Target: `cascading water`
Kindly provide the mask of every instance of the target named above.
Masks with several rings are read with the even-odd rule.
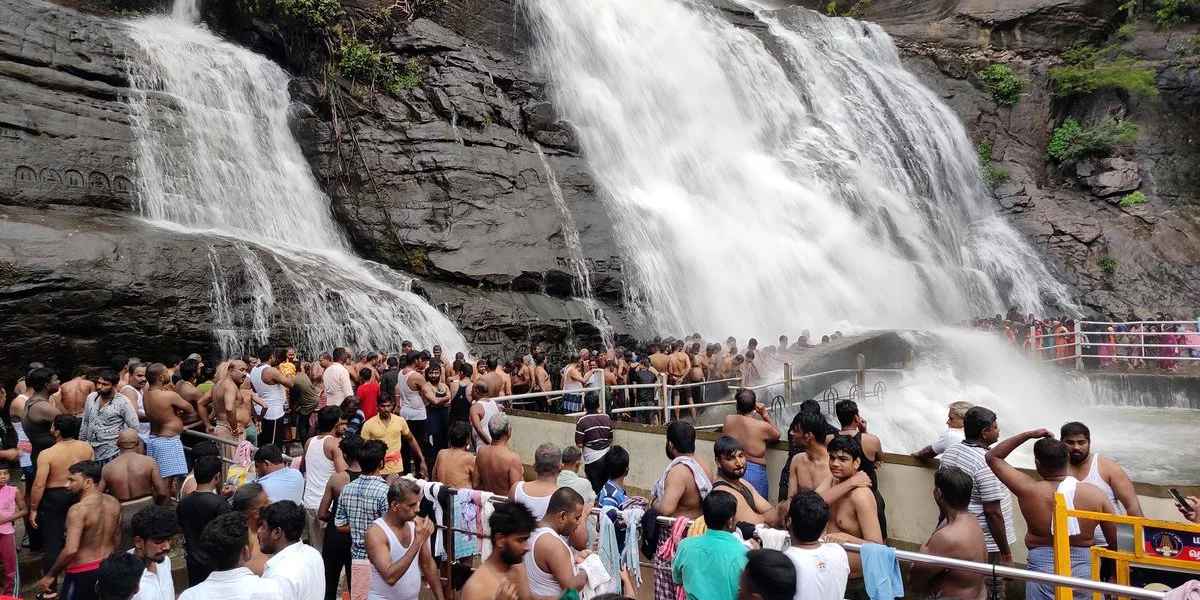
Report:
[[[156,224],[226,237],[238,246],[253,304],[249,314],[238,314],[230,304],[228,284],[215,250],[212,254],[214,334],[226,355],[266,342],[272,329],[286,329],[300,348],[315,352],[346,344],[358,349],[397,348],[405,338],[424,348],[441,343],[450,351],[466,349],[466,342],[447,318],[410,290],[411,280],[382,266],[354,256],[288,127],[288,74],[264,57],[224,41],[198,25],[196,0],[176,0],[172,16],[142,19],[132,23],[131,36],[143,52],[130,63],[134,92],[129,100],[137,139],[138,202],[142,215]],[[268,270],[282,274],[271,282]],[[274,314],[287,322],[271,323]]]
[[[553,81],[561,114],[577,128],[585,155],[600,184],[632,271],[630,282],[654,331],[746,336],[843,323],[883,327],[930,326],[1017,305],[1024,310],[1040,310],[1046,293],[1060,304],[1070,304],[1064,289],[1037,260],[1034,252],[989,207],[971,142],[951,111],[904,69],[887,35],[875,25],[825,17],[800,9],[757,12],[766,42],[707,4],[680,0],[610,0],[585,4],[568,0],[526,0],[539,44],[538,59]]]

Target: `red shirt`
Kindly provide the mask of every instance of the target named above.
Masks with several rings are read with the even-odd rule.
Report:
[[[361,409],[368,420],[378,414],[377,401],[380,394],[380,386],[378,382],[369,382],[360,385],[356,390],[355,394],[361,401]]]

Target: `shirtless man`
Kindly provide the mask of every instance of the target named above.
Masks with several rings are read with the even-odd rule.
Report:
[[[78,501],[66,512],[65,544],[39,582],[43,594],[53,594],[58,574],[67,571],[62,583],[64,600],[89,600],[98,598],[96,587],[100,563],[114,552],[119,542],[121,513],[117,500],[100,492],[101,467],[96,461],[85,460],[70,464],[66,485],[68,493]]]
[[[509,449],[508,445],[511,435],[511,424],[507,415],[500,413],[491,418],[488,424],[491,441],[487,446],[477,449],[476,467],[478,471],[478,489],[501,495],[507,495],[516,483],[523,480],[523,468],[520,457],[517,453]]]
[[[554,391],[552,381],[546,368],[546,356],[543,354],[535,354],[533,357],[534,364],[533,375],[533,381],[531,391],[544,392]],[[552,409],[553,398],[550,397],[538,398],[536,405],[540,411],[544,412]]]
[[[139,453],[140,440],[136,429],[124,429],[119,433],[117,441],[119,455],[102,468],[100,491],[111,495],[121,503],[122,522],[120,543],[117,550],[124,551],[134,546],[130,526],[134,515],[143,508],[153,504],[164,505],[170,499],[170,491],[160,475],[157,463],[151,458]]]
[[[467,581],[461,591],[460,600],[531,600],[526,569],[522,563],[529,550],[531,533],[538,524],[525,506],[517,503],[502,503],[495,506],[495,512],[489,517],[490,535],[493,551],[481,564]]]
[[[485,360],[486,372],[478,379],[486,382],[489,390],[492,392],[491,397],[501,397],[511,395],[511,380],[508,375],[501,372],[499,368],[499,360],[494,356],[490,356]]]
[[[884,454],[879,436],[867,432],[867,420],[860,414],[857,404],[854,400],[845,399],[838,402],[835,406],[835,412],[841,428],[840,434],[853,437],[860,446],[866,460],[872,463],[872,467],[876,470],[882,467]]]
[[[763,404],[756,402],[756,395],[753,390],[741,389],[735,395],[736,414],[728,415],[724,419],[722,432],[740,442],[747,462],[745,466],[745,478],[755,489],[762,498],[769,497],[766,467],[766,453],[769,442],[780,439],[780,432]],[[761,420],[754,418],[753,413],[757,413]]]
[[[684,350],[683,342],[675,342],[672,347],[672,351],[669,356],[667,368],[668,385],[680,385],[687,382],[687,377],[692,367],[690,358]],[[672,404],[678,407],[684,404],[694,405],[690,392],[690,388],[672,390]],[[697,412],[694,406],[690,410],[690,416],[694,422],[697,418]],[[677,408],[674,413],[674,419],[680,419],[682,411]]]
[[[829,477],[829,457],[826,445],[826,421],[823,415],[818,412],[801,410],[793,419],[789,432],[793,443],[805,450],[792,458],[789,467],[789,477],[787,494],[789,498],[802,490],[814,490]]]
[[[433,479],[451,487],[462,489],[476,489],[479,485],[479,473],[476,467],[476,456],[468,450],[470,427],[462,421],[454,421],[449,425],[448,438],[450,447],[442,450],[437,455],[433,472]]]
[[[156,362],[146,370],[147,382],[147,390],[144,395],[144,403],[147,417],[151,425],[151,431],[146,443],[147,455],[157,461],[160,475],[169,482],[172,493],[177,492],[182,479],[188,472],[186,460],[181,439],[183,421],[181,417],[195,417],[195,409],[176,392],[164,388],[170,381],[170,375],[165,365]]]
[[[247,366],[243,361],[235,359],[225,365],[226,371],[222,378],[218,368],[218,380],[208,395],[199,402],[197,408],[209,434],[235,441],[239,445],[245,441],[245,427],[249,425],[251,413],[241,392],[241,387],[247,379]],[[225,457],[231,459],[237,446],[223,444]],[[209,424],[209,405],[212,409],[213,424]]]
[[[884,535],[876,497],[870,488],[855,488],[848,493],[834,500],[829,500],[830,517],[825,536],[826,542],[843,543],[884,543]],[[817,492],[822,492],[853,477],[861,467],[861,451],[856,440],[850,436],[839,435],[830,442],[828,448],[830,475],[818,488]],[[858,553],[850,553],[851,574],[847,583],[846,598],[853,600],[864,600],[868,597],[864,581],[861,561]]]
[[[652,506],[660,515],[671,517],[682,516],[694,519],[702,515],[702,500],[712,488],[713,474],[710,466],[695,458],[695,431],[691,424],[684,421],[673,421],[667,425],[666,441],[666,453],[671,462],[652,488]]]
[[[1114,508],[1101,490],[1094,485],[1080,482],[1068,474],[1069,453],[1066,445],[1044,429],[1022,432],[997,444],[985,454],[988,465],[998,478],[1016,497],[1027,524],[1025,543],[1029,550],[1027,561],[1029,570],[1045,573],[1054,573],[1052,524],[1056,492],[1066,496],[1067,508],[1113,514]],[[1095,543],[1096,520],[1068,518],[1072,576],[1091,579],[1090,549]],[[1004,462],[1008,455],[1024,443],[1034,439],[1038,440],[1034,446],[1035,467],[1041,479],[1037,480]],[[1054,600],[1054,587],[1028,582],[1026,586],[1026,599],[1031,600]],[[1115,524],[1107,522],[1099,524],[1107,540],[1116,540]],[[1076,600],[1084,600],[1091,593],[1075,591]]]
[[[649,353],[649,359],[652,367],[659,373],[667,373],[670,360],[669,356],[664,352],[662,347],[658,342],[651,345]]]
[[[980,563],[987,562],[987,546],[982,530],[977,520],[968,510],[973,483],[972,477],[954,466],[938,470],[935,474],[934,498],[943,518],[929,538],[920,548],[921,553]],[[985,575],[924,564],[914,564],[910,576],[910,583],[918,591],[931,598],[943,598],[961,600],[986,600]]]
[[[134,363],[135,359],[131,359],[123,375],[123,382],[119,384],[118,392],[126,396],[136,408],[139,416],[139,433],[144,437],[149,435],[150,426],[145,413],[143,398],[143,392],[147,383],[147,368],[139,362]]]
[[[713,490],[724,489],[728,491],[737,499],[737,509],[733,519],[738,523],[775,525],[779,522],[777,510],[750,485],[742,479],[746,472],[747,460],[741,444],[738,440],[728,435],[723,435],[714,445],[714,456],[717,468],[717,479],[713,484]]]
[[[708,360],[701,352],[700,345],[697,341],[691,345],[688,354],[692,367],[689,373],[688,381],[692,383],[697,383],[707,381]],[[691,388],[697,391],[697,397],[703,403],[703,394],[698,392],[705,388],[701,387]]]
[[[32,485],[30,509],[31,525],[39,530],[44,541],[43,573],[49,573],[63,547],[68,511],[73,501],[73,496],[68,488],[71,466],[81,461],[90,461],[95,456],[91,445],[77,439],[80,426],[79,420],[71,415],[58,414],[53,418],[49,432],[55,440],[55,444],[38,454],[35,478]],[[31,375],[29,385],[34,386],[38,380]]]
[[[82,417],[85,400],[95,389],[95,384],[84,376],[88,373],[89,368],[84,366],[77,366],[74,371],[72,379],[65,383],[61,384],[59,391],[60,411],[66,414],[72,414],[78,418]]]
[[[510,374],[512,389],[514,395],[524,394],[529,392],[532,384],[533,376],[532,370],[525,360],[525,356],[517,356],[512,362],[512,366]]]

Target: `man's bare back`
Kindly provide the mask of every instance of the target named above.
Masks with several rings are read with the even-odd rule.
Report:
[[[766,453],[768,441],[778,439],[779,431],[774,425],[754,418],[748,414],[746,415],[733,414],[725,417],[723,425],[723,433],[737,439],[741,444],[748,461],[762,465],[766,465]]]
[[[78,376],[61,385],[59,390],[62,409],[65,414],[71,414],[78,417],[82,416],[85,401],[88,395],[95,391],[95,384],[91,381],[80,376]]]
[[[494,445],[488,445],[478,450],[475,464],[479,474],[479,484],[481,489],[500,495],[507,495],[515,483],[522,480],[523,469],[519,455],[505,447]]]
[[[673,511],[669,500],[662,506],[668,510],[660,512],[665,516],[673,517],[684,516],[690,518],[697,518],[702,515],[702,501],[696,481],[691,469],[685,465],[680,464],[671,468],[667,473],[664,496],[665,499],[673,499],[678,493],[678,500],[674,503]],[[711,482],[715,480],[710,466],[703,462],[699,462]]]
[[[104,559],[113,553],[120,543],[120,530],[121,510],[120,503],[114,498],[106,494],[90,494],[83,497],[68,510],[67,521],[68,538],[76,530],[80,531],[79,548],[73,560],[74,564],[83,564]]]
[[[476,455],[458,448],[449,448],[440,451],[437,456],[433,477],[437,481],[455,488],[466,489],[473,488],[478,481],[476,462]]]
[[[101,489],[122,502],[154,496],[156,502],[160,503],[166,500],[169,495],[164,481],[160,475],[157,462],[153,458],[132,452],[124,452],[103,467],[102,472]]]
[[[944,521],[940,523],[928,540],[921,547],[919,552],[980,563],[987,563],[987,553],[986,542],[977,520],[969,514],[959,514],[953,522]],[[914,586],[931,597],[950,598],[961,600],[982,600],[987,597],[984,575],[955,569],[941,569],[921,585]]]
[[[70,466],[78,462],[92,460],[94,456],[93,448],[88,443],[73,439],[67,439],[59,442],[42,452],[38,461],[38,468],[39,476],[44,466],[48,467],[45,483],[45,488],[55,488],[66,487]]]

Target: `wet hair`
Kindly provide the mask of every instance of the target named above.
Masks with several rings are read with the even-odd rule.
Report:
[[[129,600],[138,589],[145,566],[142,559],[129,552],[117,551],[102,561],[98,567],[96,588],[99,600]]]
[[[80,431],[80,420],[71,414],[57,414],[52,421],[53,427],[57,430],[63,439],[77,439]]]
[[[562,465],[568,465],[576,463],[580,461],[582,457],[582,452],[579,447],[573,445],[569,446],[565,446],[562,450]]]
[[[788,530],[798,543],[810,543],[818,540],[826,528],[829,518],[829,507],[825,500],[815,491],[807,490],[800,490],[790,501],[787,514],[788,518]]]
[[[240,513],[248,509],[252,503],[261,495],[265,493],[261,484],[256,482],[249,482],[238,487],[235,491],[230,501],[232,510]]]
[[[388,502],[403,502],[409,499],[414,495],[420,496],[421,492],[421,488],[415,481],[404,478],[398,478],[389,486],[387,496]]]
[[[829,443],[827,448],[830,455],[836,452],[843,452],[848,454],[853,458],[863,459],[863,455],[860,443],[854,437],[843,435],[837,435]]]
[[[511,422],[507,415],[503,413],[499,413],[492,416],[488,423],[488,431],[490,436],[493,441],[503,438],[511,432]]]
[[[119,382],[119,377],[114,369],[105,368],[100,370],[97,376],[98,380],[102,379],[115,385],[115,384]]]
[[[458,365],[457,369],[461,375],[465,378],[470,378],[473,374],[474,370],[472,366],[468,363],[463,363]]]
[[[216,443],[208,440],[201,440],[194,445],[191,452],[191,456],[196,460],[204,456],[220,456],[221,452]]]
[[[1034,445],[1034,456],[1039,466],[1051,471],[1057,471],[1066,467],[1069,459],[1069,452],[1066,444],[1059,440],[1052,438],[1041,438]]]
[[[348,434],[340,440],[338,446],[342,453],[344,458],[347,462],[358,461],[360,456],[360,452],[365,442],[359,435],[353,434]]]
[[[771,549],[755,549],[746,553],[745,579],[764,600],[791,600],[796,596],[797,578],[796,567],[792,560],[782,552]]]
[[[561,469],[562,459],[562,452],[560,448],[554,444],[549,442],[540,444],[535,450],[534,457],[534,471],[539,475],[555,473]]]
[[[146,374],[147,382],[151,385],[157,384],[163,375],[168,370],[167,366],[162,363],[152,363],[147,369]]]
[[[367,367],[362,367],[364,368],[359,369],[358,374],[361,382],[365,383],[369,381],[372,377],[373,373],[371,369]]]
[[[318,432],[327,432],[331,431],[335,428],[342,417],[342,412],[340,406],[325,406],[317,411],[316,427]]]
[[[964,471],[954,466],[947,466],[939,469],[935,474],[934,481],[935,487],[941,494],[946,503],[953,508],[960,511],[966,511],[969,504],[973,486],[973,478]]]
[[[691,454],[695,452],[695,441],[696,435],[695,430],[691,424],[686,421],[678,420],[668,423],[666,433],[667,441],[674,446],[676,452],[684,454]]]
[[[737,499],[729,493],[714,490],[705,497],[702,503],[702,508],[704,520],[707,527],[714,530],[725,530],[737,511]]]
[[[194,460],[194,479],[199,484],[205,484],[210,483],[221,474],[222,460],[216,456],[202,456]]]
[[[341,362],[348,356],[348,352],[346,348],[342,347],[338,347],[334,349],[330,358],[335,362]]]
[[[451,422],[448,428],[448,440],[451,447],[460,448],[466,446],[468,442],[470,434],[470,426],[464,421],[456,420]]]
[[[271,464],[283,464],[285,461],[282,453],[278,446],[270,443],[259,448],[255,453],[253,458],[254,462],[265,462]]]
[[[172,539],[178,533],[179,527],[175,511],[157,506],[152,505],[141,509],[133,516],[130,522],[130,529],[132,537],[139,537],[145,540],[160,542]]]
[[[281,500],[267,506],[260,512],[260,522],[265,523],[269,529],[280,528],[285,538],[290,542],[299,541],[306,524],[305,509],[292,500]]]
[[[736,453],[743,448],[741,442],[732,436],[724,435],[713,444],[715,458],[732,458]]]
[[[630,460],[630,455],[626,449],[618,445],[613,445],[602,459],[604,468],[605,477],[608,479],[617,479],[627,474],[629,470]]]
[[[496,371],[499,364],[498,359],[494,355],[488,357],[485,363],[488,371],[492,372]]]
[[[842,427],[848,427],[853,421],[855,417],[859,415],[859,410],[857,404],[854,400],[845,399],[836,403],[835,408],[836,417]]]
[[[399,358],[393,355],[388,357],[385,362],[385,365],[390,369],[399,367]]]
[[[54,371],[45,367],[40,367],[31,370],[25,378],[27,387],[35,392],[43,391],[55,375]]]
[[[789,431],[798,431],[811,434],[822,444],[825,442],[826,431],[828,423],[823,414],[816,412],[800,412],[794,417],[791,425]]]
[[[814,399],[806,399],[801,402],[799,406],[799,412],[821,412],[821,407],[819,403]]]
[[[1086,440],[1090,441],[1090,429],[1084,424],[1080,422],[1068,422],[1061,427],[1059,439],[1064,439],[1070,436],[1078,436],[1082,435]]]
[[[599,394],[593,392],[589,392],[585,394],[583,402],[584,407],[587,412],[596,412],[599,410],[600,402]]]
[[[509,535],[531,533],[536,527],[536,520],[528,508],[524,504],[517,502],[496,503],[494,512],[489,518],[492,539],[493,543],[498,535]]]
[[[975,440],[979,439],[983,431],[996,422],[996,414],[992,411],[981,406],[972,406],[966,413],[964,417],[964,435],[966,440]]]
[[[949,409],[955,418],[964,419],[967,411],[974,405],[965,401],[957,401],[949,404]]]
[[[178,372],[181,378],[184,380],[190,381],[195,378],[198,373],[199,367],[199,362],[195,359],[187,359],[181,363]]]
[[[200,540],[200,547],[210,556],[216,571],[229,570],[235,567],[241,559],[242,551],[249,543],[248,523],[244,515],[239,512],[232,512],[218,516],[207,524],[203,529]],[[140,565],[139,561],[140,568],[144,570],[144,565]]]
[[[757,404],[755,391],[743,388],[737,391],[735,395],[736,408],[737,414],[746,414],[754,410]]]
[[[98,461],[90,460],[75,462],[68,469],[71,474],[81,474],[84,478],[92,480],[95,484],[99,484],[101,480],[102,465]]]
[[[369,440],[364,442],[358,453],[358,460],[362,474],[369,474],[378,471],[382,465],[387,451],[387,446],[382,440]]]
[[[572,488],[568,487],[561,487],[552,494],[548,503],[547,509],[545,514],[549,515],[571,511],[584,504],[584,500],[582,496]]]

